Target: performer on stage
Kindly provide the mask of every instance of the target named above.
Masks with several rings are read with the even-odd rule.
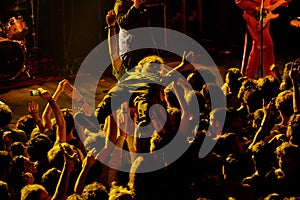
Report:
[[[150,42],[154,42],[150,32],[145,33],[141,34],[136,34],[131,30],[136,28],[149,27],[150,25],[149,14],[146,8],[144,0],[117,0],[115,3],[114,8],[117,18],[117,23],[119,27],[119,54],[121,57],[125,66],[130,69],[136,66],[140,60],[147,56],[157,54],[155,49],[143,49],[143,45],[144,46]],[[131,51],[135,48],[139,50]]]
[[[246,21],[248,30],[253,40],[252,49],[249,56],[245,75],[249,78],[254,79],[256,74],[258,70],[261,65],[261,47],[263,46],[263,63],[262,65],[263,69],[263,76],[270,75],[275,75],[271,72],[270,67],[275,63],[275,59],[273,46],[273,42],[272,38],[270,34],[270,21],[266,21],[269,19],[269,15],[277,19],[278,15],[274,15],[271,11],[276,7],[284,4],[285,0],[265,0],[264,5],[264,10],[263,15],[266,15],[264,19],[265,24],[264,25],[262,35],[263,33],[263,44],[261,46],[261,28],[259,18],[260,11],[261,5],[262,0],[235,0],[236,5],[241,8],[244,12],[243,16]]]

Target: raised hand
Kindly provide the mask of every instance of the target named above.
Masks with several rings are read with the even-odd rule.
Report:
[[[296,62],[292,64],[291,69],[289,75],[293,82],[298,83],[299,79],[300,71],[300,64]]]
[[[46,100],[48,100],[48,101],[52,99],[52,97],[49,91],[42,88],[38,88],[38,89],[40,93],[40,97]]]
[[[75,167],[76,162],[77,163],[79,159],[79,155],[75,152],[69,149],[68,148],[67,146],[62,143],[63,144],[59,144],[60,149],[63,153],[65,161],[66,166],[67,166],[70,171],[74,171]]]
[[[89,151],[88,152],[85,158],[84,159],[82,164],[84,165],[82,166],[90,167],[96,162],[99,156],[99,153],[95,155],[96,151],[96,149],[94,148]]]
[[[143,5],[144,1],[142,0],[133,0],[134,4],[135,9],[136,8],[139,8],[142,3]]]
[[[28,105],[27,109],[29,113],[33,116],[34,115],[38,115],[39,109],[39,104],[36,103],[32,101],[33,102],[28,103]]]
[[[109,10],[106,16],[106,22],[108,26],[115,26],[116,20],[117,20],[115,11],[114,10],[110,10],[110,12]]]

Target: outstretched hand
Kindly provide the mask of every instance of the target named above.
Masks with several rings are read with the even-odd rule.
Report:
[[[300,71],[300,64],[296,63],[293,63],[293,64],[290,71],[289,75],[292,80],[294,83],[298,83],[299,79]]]
[[[31,101],[33,102],[28,103],[28,107],[27,108],[28,112],[32,115],[38,114],[39,110],[39,104],[36,104],[38,103]]]
[[[60,149],[63,153],[65,161],[66,167],[67,165],[69,170],[70,168],[70,171],[74,171],[75,165],[77,162],[79,158],[77,153],[73,151],[71,156],[70,151],[68,153],[67,147],[65,145],[61,144],[59,144]]]
[[[96,149],[94,148],[89,151],[88,152],[84,160],[83,161],[83,166],[91,167],[97,160],[99,156],[99,153],[95,155],[96,151]]]
[[[52,99],[52,97],[49,91],[42,88],[38,88],[38,89],[40,93],[40,97],[46,100],[48,100],[48,101]]]

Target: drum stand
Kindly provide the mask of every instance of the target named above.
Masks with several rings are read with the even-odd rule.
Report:
[[[11,80],[15,80],[21,73],[25,73],[27,77],[27,78],[31,78],[31,76],[29,72],[29,70],[26,66],[25,63],[22,68],[16,75],[9,79],[11,82]]]
[[[30,0],[31,12],[31,16],[32,28],[33,44],[33,46],[34,44],[33,49],[36,50],[38,49],[37,40],[35,27],[35,23],[34,8],[34,0]]]

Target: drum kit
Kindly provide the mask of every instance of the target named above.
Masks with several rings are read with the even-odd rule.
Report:
[[[27,64],[28,53],[26,45],[26,41],[25,37],[29,34],[29,29],[27,26],[25,21],[22,16],[18,14],[19,15],[11,17],[5,22],[0,23],[0,69],[1,67],[0,74],[0,81],[10,80],[14,80],[18,77],[23,73],[29,78],[31,77],[29,73],[30,67],[26,66]],[[14,7],[9,10],[17,12],[26,8],[20,6],[22,5],[17,3]],[[34,33],[31,35],[35,35]]]

